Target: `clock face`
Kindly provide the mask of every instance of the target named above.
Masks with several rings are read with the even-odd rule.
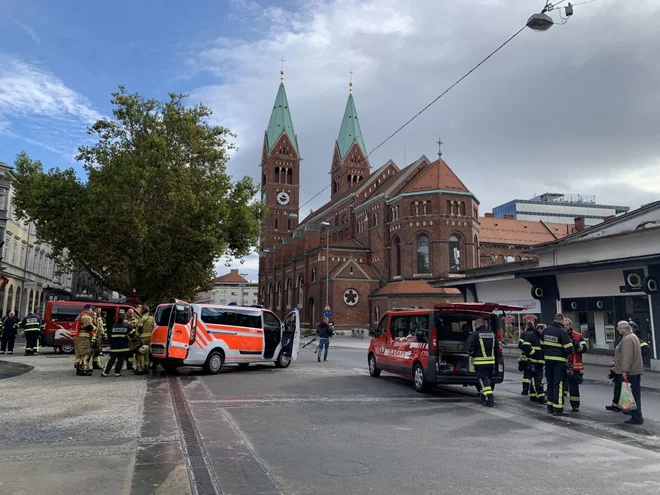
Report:
[[[277,194],[277,202],[282,205],[286,205],[290,202],[290,198],[289,194],[283,191]]]

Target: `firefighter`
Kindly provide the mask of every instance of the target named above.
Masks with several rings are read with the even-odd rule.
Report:
[[[487,325],[487,321],[480,317],[476,319],[476,329],[470,336],[467,341],[466,345],[468,353],[471,357],[479,382],[480,395],[481,403],[489,408],[494,406],[493,390],[491,383],[491,378],[494,372],[495,364],[495,356],[499,348],[495,333],[490,330]]]
[[[129,351],[126,356],[127,366],[127,370],[135,370],[134,366],[134,362],[135,352],[141,345],[139,339],[136,338],[137,333],[134,333],[129,343]],[[125,312],[125,321],[131,329],[137,329],[138,318],[136,317],[134,309],[130,309]]]
[[[39,336],[43,329],[43,322],[34,312],[30,312],[20,323],[20,328],[21,328],[26,340],[25,349],[25,356],[37,355],[39,348]]]
[[[525,333],[525,340],[523,344],[531,371],[530,386],[530,401],[545,404],[546,400],[543,388],[543,377],[544,359],[543,350],[541,346],[541,335],[546,326],[542,324],[539,324],[530,331]]]
[[[100,358],[102,351],[103,340],[106,334],[105,322],[101,314],[101,308],[96,308],[93,314],[93,318],[95,319],[95,326],[96,328],[95,337],[91,339],[92,351],[92,369],[102,369],[101,366]]]
[[[143,305],[141,309],[141,316],[138,321],[137,326],[137,335],[140,339],[141,345],[136,355],[137,360],[136,365],[137,370],[135,374],[143,374],[148,373],[150,367],[149,356],[149,350],[151,335],[155,325],[154,317],[150,313],[150,309],[147,305]]]
[[[566,371],[568,360],[568,355],[573,352],[573,345],[569,336],[563,326],[564,316],[560,313],[555,315],[553,323],[548,326],[543,330],[541,342],[544,355],[546,377],[547,383],[547,403],[548,413],[557,416],[568,416],[563,409],[564,384],[566,381]]]
[[[568,357],[567,379],[570,404],[573,412],[579,412],[580,402],[580,395],[579,386],[583,381],[583,375],[584,365],[582,359],[582,354],[587,352],[587,343],[583,338],[582,334],[572,329],[572,320],[565,318],[564,323],[564,327],[571,340],[573,347],[573,352]]]
[[[528,357],[530,344],[528,341],[528,337],[535,332],[534,327],[534,323],[531,321],[527,321],[525,330],[518,342],[518,346],[522,353],[519,362],[519,370],[523,372],[522,381],[522,395],[529,395],[530,391],[531,380],[533,375],[534,366]]]
[[[5,354],[5,352],[13,355],[14,343],[18,328],[20,325],[20,320],[15,315],[14,311],[10,311],[8,316],[2,319],[2,327],[0,331],[1,335],[1,339],[0,354]]]
[[[121,376],[121,371],[124,359],[128,354],[130,341],[134,336],[137,330],[135,328],[131,328],[129,324],[126,320],[126,312],[121,308],[118,315],[118,322],[113,325],[110,339],[111,343],[110,348],[110,354],[106,362],[102,372],[102,376],[107,377],[114,364],[115,371],[114,375],[117,377]]]
[[[88,362],[91,351],[91,341],[95,336],[95,324],[93,307],[87,303],[84,307],[79,319],[79,327],[76,335],[73,336],[75,355],[76,376],[88,376],[92,374],[88,367]]]

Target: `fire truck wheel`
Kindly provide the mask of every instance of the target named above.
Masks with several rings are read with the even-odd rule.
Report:
[[[369,357],[368,361],[370,376],[373,377],[379,377],[381,374],[381,370],[378,368],[374,354],[373,353],[369,355]]]
[[[61,346],[60,347],[60,351],[67,354],[73,354],[75,350],[73,345],[63,345]]]
[[[284,352],[280,352],[279,356],[275,362],[276,367],[281,368],[287,368],[290,366],[291,362],[291,358],[288,356],[284,355]]]
[[[214,349],[209,355],[204,365],[204,369],[207,373],[212,374],[216,374],[220,372],[222,368],[224,363],[224,359],[222,353]]]
[[[415,389],[418,393],[428,393],[430,388],[426,380],[424,370],[420,363],[416,363],[413,369],[413,378]]]

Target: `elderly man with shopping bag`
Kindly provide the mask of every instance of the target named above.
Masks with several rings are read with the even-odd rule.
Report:
[[[641,394],[641,377],[643,373],[643,362],[640,342],[637,336],[633,332],[630,324],[626,321],[620,321],[617,325],[618,332],[622,337],[615,350],[615,359],[614,361],[615,373],[622,376],[623,382],[621,394],[618,407],[632,417],[624,423],[636,425],[641,425],[644,423],[642,415]]]

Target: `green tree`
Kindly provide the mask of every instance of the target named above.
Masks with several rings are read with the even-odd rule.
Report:
[[[209,123],[210,109],[202,105],[188,107],[184,105],[185,95],[171,94],[168,101],[163,102],[129,93],[121,86],[113,95],[114,119],[101,119],[88,129],[88,133],[96,137],[96,145],[79,147],[78,160],[82,162],[87,176],[85,182],[80,180],[73,169],[44,171],[42,164],[21,153],[15,161],[15,204],[18,215],[35,222],[40,240],[51,245],[57,261],[68,268],[80,263],[92,270],[112,289],[127,295],[136,289],[142,301],[156,302],[173,297],[190,299],[198,289],[208,288],[212,280],[214,264],[220,256],[244,257],[257,242],[264,209],[262,203],[253,200],[257,190],[249,176],[235,182],[226,172],[226,164],[233,146],[229,139],[233,136],[229,130]]]

